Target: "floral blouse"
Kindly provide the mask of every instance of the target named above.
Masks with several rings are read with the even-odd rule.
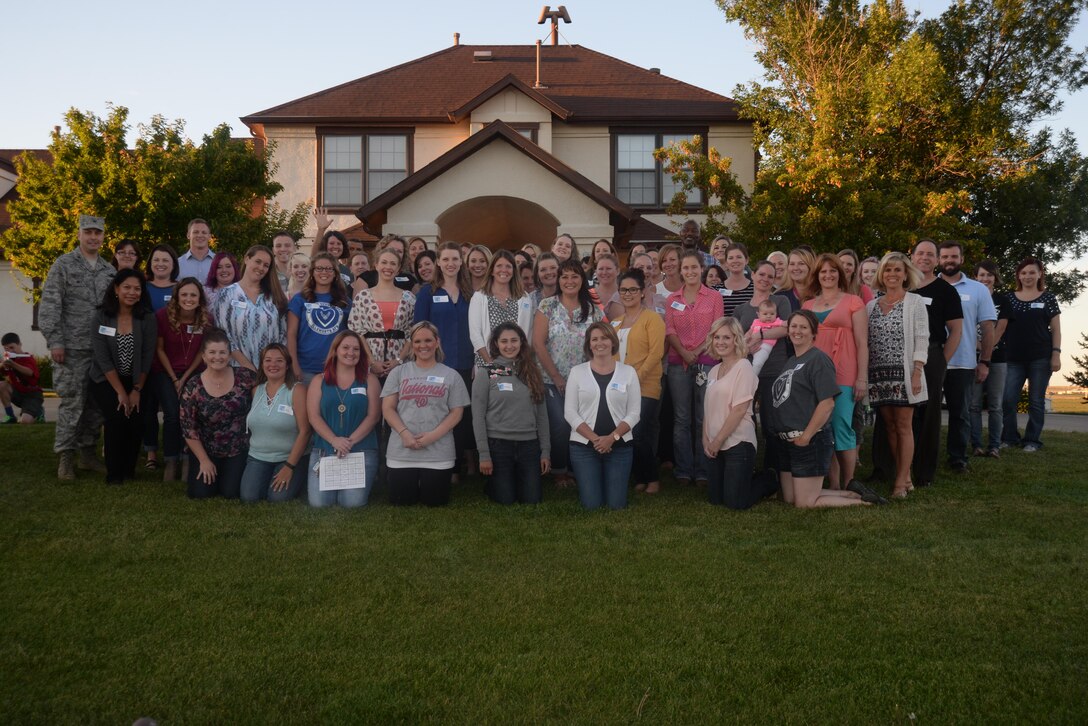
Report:
[[[211,396],[205,388],[201,376],[197,375],[188,381],[182,391],[180,402],[180,419],[183,438],[200,440],[210,457],[230,457],[245,452],[248,448],[248,437],[245,433],[247,416],[251,407],[251,393],[256,381],[256,374],[247,368],[236,368],[234,372],[234,384],[231,390],[218,397]]]
[[[250,301],[239,283],[234,283],[220,292],[212,309],[215,324],[226,332],[231,346],[231,350],[238,350],[255,366],[259,365],[261,351],[270,343],[284,343],[286,339],[286,319],[270,298],[262,293],[255,302]],[[232,358],[231,364],[236,367],[241,365]]]
[[[543,299],[538,309],[549,321],[546,344],[547,350],[556,368],[563,379],[568,377],[572,368],[585,360],[583,349],[586,331],[592,323],[602,321],[604,317],[600,309],[591,304],[589,314],[583,322],[576,321],[581,315],[581,308],[576,308],[572,316],[562,304],[559,295]],[[554,384],[547,372],[543,371],[543,381],[548,384]]]

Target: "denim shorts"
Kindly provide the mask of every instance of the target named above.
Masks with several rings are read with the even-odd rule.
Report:
[[[834,439],[830,430],[826,428],[818,432],[807,446],[798,446],[792,442],[782,442],[781,450],[780,463],[783,472],[789,471],[793,477],[800,478],[823,477],[828,473],[834,450]]]

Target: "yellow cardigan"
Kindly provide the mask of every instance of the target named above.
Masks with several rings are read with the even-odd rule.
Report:
[[[664,356],[665,338],[665,323],[661,316],[653,310],[643,309],[638,318],[629,330],[626,349],[626,357],[622,362],[637,369],[641,392],[641,396],[650,398],[659,399],[661,394],[662,361]],[[624,323],[621,316],[612,322],[617,330]]]

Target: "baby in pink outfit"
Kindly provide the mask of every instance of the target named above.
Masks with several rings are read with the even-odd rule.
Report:
[[[777,315],[777,305],[769,299],[759,303],[757,317],[750,326],[750,331],[757,331],[761,333],[761,338],[767,331],[786,325]],[[754,372],[758,375],[778,340],[764,338],[759,349],[753,356],[752,365]]]

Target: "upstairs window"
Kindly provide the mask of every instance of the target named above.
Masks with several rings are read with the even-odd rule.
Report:
[[[322,206],[334,208],[354,208],[372,200],[406,178],[409,172],[408,136],[404,134],[370,133],[366,134],[327,134],[322,137]]]
[[[614,193],[621,201],[636,207],[665,208],[680,187],[653,157],[654,150],[678,141],[691,139],[696,133],[615,133],[614,138]],[[703,201],[700,191],[694,190],[687,195],[688,207],[697,207]]]

